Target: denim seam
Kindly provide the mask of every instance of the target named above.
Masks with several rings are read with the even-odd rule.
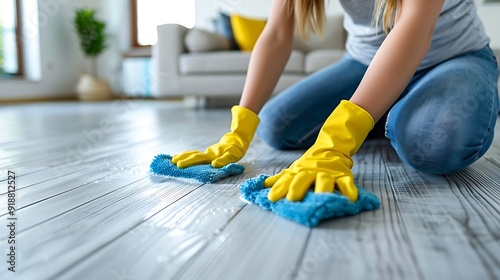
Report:
[[[491,126],[493,118],[497,118],[496,114],[492,113],[494,114],[490,114],[490,117],[488,121],[488,126],[485,133],[482,138],[480,146],[476,152],[475,151],[474,161],[478,159],[478,155],[483,149],[485,141],[486,142],[488,134],[490,134],[488,132],[492,130],[492,127]],[[497,97],[495,94],[492,98],[490,98],[491,103],[490,112],[493,112],[493,110],[495,106],[495,102],[494,98],[498,98]]]
[[[493,94],[490,98],[491,105],[490,110],[490,112],[492,112],[488,121],[488,126],[486,132],[483,137],[481,141],[481,145],[477,152],[476,151],[476,156],[477,158],[477,154],[483,149],[483,147],[488,135],[488,132],[495,129],[494,126],[492,127],[491,128],[492,120],[497,118],[497,113],[495,112],[493,112],[496,104],[495,99],[498,98],[498,92],[495,93],[497,94]],[[494,62],[497,64],[497,68],[498,68],[498,64],[494,56],[494,53],[493,53],[490,48],[490,53],[492,53]]]

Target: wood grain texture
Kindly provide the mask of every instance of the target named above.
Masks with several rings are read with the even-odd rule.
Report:
[[[0,267],[0,279],[321,279],[500,279],[500,124],[496,128],[495,140],[487,154],[465,170],[444,176],[429,175],[418,172],[403,164],[386,140],[368,140],[355,156],[353,172],[357,183],[378,195],[382,203],[380,209],[349,217],[327,221],[312,229],[291,222],[239,199],[239,183],[262,173],[275,174],[299,157],[303,151],[276,151],[256,138],[241,163],[246,167],[245,173],[213,184],[201,184],[149,175],[149,164],[156,153],[174,153],[190,149],[202,149],[218,140],[229,129],[230,110],[191,110],[175,102],[117,101],[98,103],[52,103],[3,106],[0,111],[0,169],[4,175],[9,169],[17,174],[17,208],[18,272],[8,272],[4,262]],[[7,175],[0,179],[0,221],[7,222]],[[0,233],[0,250],[6,252],[9,233],[2,223]]]

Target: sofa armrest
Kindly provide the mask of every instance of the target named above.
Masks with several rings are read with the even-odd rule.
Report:
[[[152,94],[155,96],[174,95],[178,92],[179,82],[178,84],[179,70],[179,58],[181,54],[187,52],[187,51],[184,45],[184,37],[189,29],[181,25],[175,24],[165,24],[157,27],[158,40],[156,45],[152,46],[152,71],[151,75],[152,85]]]

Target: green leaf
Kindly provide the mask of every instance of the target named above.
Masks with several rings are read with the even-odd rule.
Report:
[[[107,47],[107,37],[105,33],[106,23],[96,18],[96,11],[92,9],[88,8],[80,8],[75,11],[73,24],[80,41],[80,46],[84,54],[88,57],[96,57],[100,55]]]

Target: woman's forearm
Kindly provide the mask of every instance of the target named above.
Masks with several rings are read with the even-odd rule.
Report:
[[[265,35],[260,37],[252,53],[243,92],[239,105],[249,109],[256,113],[258,113],[271,95],[278,81],[289,58],[292,48],[292,41],[289,39],[278,40],[269,35]]]
[[[273,0],[270,15],[265,27],[256,44],[252,53],[243,91],[239,105],[253,111],[258,114],[271,95],[281,75],[290,55],[292,49],[294,33],[294,13],[288,9],[288,0]]]
[[[358,105],[368,111],[376,122],[384,114],[397,99],[405,88],[421,62],[429,50],[434,27],[440,12],[443,0],[439,0],[434,3],[429,3],[435,0],[425,0],[429,5],[403,2],[403,10],[396,24],[382,44],[369,66],[361,82],[350,101]],[[432,9],[427,9],[432,5]]]

